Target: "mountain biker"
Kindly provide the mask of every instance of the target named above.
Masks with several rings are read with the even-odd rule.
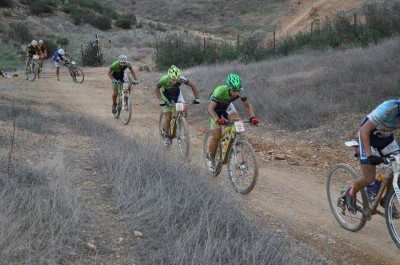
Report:
[[[32,40],[30,44],[27,45],[26,52],[26,65],[25,70],[27,74],[28,72],[28,66],[34,54],[35,55],[40,55],[40,47],[38,46],[38,42],[36,40]]]
[[[384,161],[383,157],[388,157],[389,155],[399,153],[400,149],[393,135],[393,131],[400,128],[400,100],[389,100],[383,102],[370,113],[364,119],[361,123],[358,135],[359,151],[358,149],[359,165],[362,177],[354,180],[352,186],[342,193],[342,197],[345,198],[347,207],[349,211],[355,214],[356,212],[356,195],[358,191],[370,184],[374,181],[376,172],[376,165],[378,165]],[[386,194],[381,198],[380,205],[384,207],[386,197],[392,186],[390,182],[386,192]]]
[[[127,82],[127,78],[125,74],[125,69],[129,69],[134,79],[133,83],[136,85],[140,83],[139,82],[135,73],[131,65],[128,61],[127,56],[123,55],[120,55],[117,60],[112,63],[108,71],[108,75],[112,81],[112,87],[113,91],[112,100],[112,113],[115,114],[117,110],[116,109],[116,101],[118,93],[118,87],[117,83],[120,81],[123,82]],[[128,89],[130,92],[131,87],[130,83],[129,82]]]
[[[52,58],[55,66],[56,68],[57,81],[60,81],[59,74],[60,64],[59,66],[59,61],[63,61],[64,65],[67,61],[67,60],[64,55],[65,55],[65,51],[64,50],[60,48],[55,52],[54,53]]]
[[[165,118],[163,126],[163,130],[162,134],[164,139],[164,144],[169,147],[171,143],[171,135],[169,135],[170,125],[172,114],[171,110],[174,108],[171,105],[173,100],[176,103],[185,103],[182,93],[180,89],[181,84],[185,84],[191,88],[195,98],[192,103],[195,104],[199,104],[199,92],[195,85],[182,75],[180,70],[173,64],[169,69],[166,75],[160,78],[156,86],[155,91],[157,97],[160,102],[158,103],[162,108],[162,110],[165,114]],[[187,116],[187,111],[185,110],[183,115]]]
[[[250,122],[256,126],[260,121],[255,117],[254,110],[248,99],[244,89],[242,87],[241,79],[236,73],[231,73],[227,76],[226,85],[218,86],[210,96],[209,101],[208,112],[210,116],[210,127],[212,130],[212,138],[209,145],[209,151],[207,155],[208,161],[207,163],[210,171],[214,173],[214,159],[220,137],[222,132],[221,125],[225,125],[229,120],[233,120],[238,118],[237,112],[232,102],[239,98],[241,99],[250,117]]]
[[[43,64],[44,59],[47,57],[47,49],[46,45],[45,45],[43,40],[39,40],[40,56],[40,70],[42,70]]]

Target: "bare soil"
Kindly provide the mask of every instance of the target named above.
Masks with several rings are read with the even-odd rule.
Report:
[[[246,196],[239,195],[235,196],[243,207],[243,212],[269,226],[275,227],[277,232],[287,229],[293,237],[314,247],[322,253],[330,256],[336,263],[357,264],[393,264],[400,263],[399,251],[392,241],[386,228],[385,220],[379,216],[374,216],[361,231],[354,233],[342,229],[334,218],[329,208],[326,193],[326,174],[330,165],[340,162],[355,164],[351,157],[353,151],[347,149],[340,143],[333,145],[302,140],[298,140],[295,136],[281,132],[266,130],[261,125],[259,129],[249,131],[247,137],[255,147],[260,165],[259,179],[254,190]],[[136,71],[141,81],[140,86],[133,92],[135,100],[133,117],[129,125],[124,125],[111,115],[111,93],[110,82],[106,74],[108,68],[84,68],[85,80],[83,84],[75,84],[62,67],[61,72],[61,81],[57,81],[52,65],[48,62],[40,79],[30,82],[25,80],[23,75],[0,81],[10,83],[13,87],[36,90],[42,102],[52,102],[72,112],[81,113],[91,118],[113,126],[130,137],[135,138],[141,137],[145,141],[150,140],[158,126],[158,120],[160,109],[154,94],[154,84],[147,83],[147,73]],[[132,234],[124,230],[123,222],[116,212],[112,210],[112,201],[106,195],[107,187],[97,181],[95,174],[86,174],[84,181],[80,184],[98,218],[98,226],[107,232],[101,235],[92,235],[86,240],[96,245],[96,240],[109,242],[112,255],[99,257],[99,264],[124,264],[125,255],[131,247],[125,243]],[[196,117],[189,117],[192,159],[193,166],[202,166],[202,144],[204,133],[207,129],[195,122]],[[95,147],[86,146],[84,139],[75,139],[75,143],[71,143],[71,139],[66,138],[65,143],[60,136],[59,144],[74,148],[77,156],[88,157]],[[235,193],[227,181],[225,168],[217,178],[208,177],[204,168],[204,176],[219,185],[227,192]],[[86,163],[77,163],[81,171],[93,173],[94,169],[88,169]],[[24,95],[1,95],[9,97]]]

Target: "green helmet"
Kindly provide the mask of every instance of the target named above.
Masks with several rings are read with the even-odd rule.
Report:
[[[236,74],[234,73],[230,73],[227,78],[226,81],[226,83],[229,88],[230,89],[234,91],[239,91],[241,88],[241,81],[240,77]]]
[[[168,76],[172,79],[176,79],[175,80],[179,79],[179,78],[181,75],[181,73],[179,69],[174,65],[173,65],[169,68],[168,72]]]

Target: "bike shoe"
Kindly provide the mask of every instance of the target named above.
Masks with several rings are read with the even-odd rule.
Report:
[[[352,213],[352,214],[356,214],[356,197],[351,196],[349,193],[349,192],[351,188],[350,186],[347,190],[342,192],[341,197],[343,199],[345,199],[345,201],[348,211]]]
[[[206,154],[207,163],[206,161],[208,169],[210,173],[215,173],[214,159],[211,157],[209,153]]]
[[[165,136],[163,139],[163,140],[165,147],[170,147],[171,145],[171,138],[169,136]]]
[[[116,114],[117,110],[116,111],[116,107],[114,104],[112,107],[112,114]]]

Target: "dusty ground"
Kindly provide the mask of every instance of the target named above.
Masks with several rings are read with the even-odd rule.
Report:
[[[255,146],[260,164],[259,179],[254,190],[246,196],[237,195],[236,198],[243,204],[243,211],[251,217],[259,219],[266,225],[288,230],[294,237],[315,247],[323,253],[331,253],[336,263],[359,264],[393,264],[400,263],[399,251],[390,238],[383,217],[375,216],[360,232],[354,233],[342,229],[335,220],[329,208],[326,195],[325,178],[329,166],[339,161],[352,163],[351,150],[346,150],[342,144],[332,145],[318,144],[307,141],[300,141],[282,132],[270,131],[261,126],[258,130],[249,131],[248,138]],[[131,137],[147,137],[153,135],[158,125],[159,106],[153,92],[153,84],[146,84],[146,73],[136,71],[142,83],[134,92],[135,98],[134,114],[131,123],[125,126],[111,115],[111,93],[105,68],[82,68],[86,74],[84,84],[74,84],[63,68],[60,82],[56,81],[51,65],[47,65],[41,79],[32,82],[25,81],[23,76],[0,80],[13,86],[37,90],[40,98],[45,102],[50,101],[71,111],[83,113],[92,118],[114,126]],[[101,226],[108,231],[104,236],[109,238],[114,250],[121,255],[127,251],[115,242],[116,235],[127,235],[117,214],[111,210],[109,198],[101,198],[102,191],[96,190],[104,184],[96,183],[95,175],[88,175],[84,186],[88,200],[97,205],[93,207],[97,212]],[[191,150],[194,160],[201,160],[201,146],[205,129],[198,126],[189,118],[191,137]],[[216,179],[209,177],[211,181],[216,183],[227,192],[233,192],[226,178],[226,169]],[[103,264],[122,264],[114,257],[103,257]],[[90,145],[83,148],[76,143],[77,151],[87,153],[92,151]],[[270,153],[283,154],[284,160],[277,160]],[[12,97],[16,95],[6,95],[0,90],[1,96]],[[59,143],[67,146],[72,143]],[[147,126],[137,126],[144,123]],[[88,171],[83,167],[81,171]]]

